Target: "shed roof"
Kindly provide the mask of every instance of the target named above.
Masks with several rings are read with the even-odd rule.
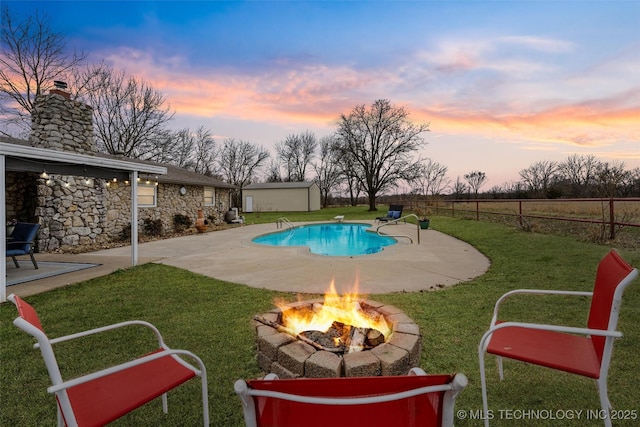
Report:
[[[314,182],[271,182],[267,183],[256,183],[243,187],[243,189],[281,189],[304,188],[309,188],[314,185],[318,185]]]

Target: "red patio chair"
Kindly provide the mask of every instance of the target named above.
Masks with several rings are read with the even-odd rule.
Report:
[[[600,262],[597,269],[593,292],[555,291],[524,289],[516,290],[506,293],[496,302],[490,328],[483,336],[479,345],[479,356],[485,426],[489,426],[487,391],[485,373],[484,352],[498,356],[499,376],[503,379],[502,357],[513,359],[596,379],[602,410],[606,412],[605,426],[611,426],[610,414],[611,405],[608,398],[607,379],[614,339],[622,336],[622,332],[616,331],[622,296],[625,289],[638,275],[638,270],[631,267],[613,249]],[[505,299],[514,294],[545,294],[586,296],[591,297],[591,304],[586,328],[516,322],[503,322],[498,320],[499,306]]]
[[[39,348],[44,359],[52,384],[47,390],[56,396],[58,411],[58,426],[101,426],[113,421],[158,397],[162,396],[163,409],[166,414],[168,410],[166,393],[188,380],[197,376],[201,378],[204,425],[209,426],[208,399],[206,369],[200,358],[188,351],[171,349],[165,345],[159,331],[148,322],[136,320],[123,322],[53,339],[48,338],[33,307],[17,296],[12,294],[7,298],[16,305],[19,315],[13,322],[18,328],[33,336],[37,341],[33,348]],[[131,325],[140,325],[150,328],[158,339],[158,348],[147,355],[134,360],[68,380],[63,380],[53,351],[52,344],[70,340]],[[198,367],[193,366],[183,360],[180,356],[185,356],[195,361]]]
[[[413,368],[408,376],[372,377],[278,379],[275,374],[270,374],[262,380],[236,381],[235,390],[243,404],[245,423],[247,427],[306,427],[323,426],[342,427],[365,426],[369,427],[396,426],[453,426],[455,397],[467,384],[467,379],[463,374],[451,375],[427,375],[420,368]]]

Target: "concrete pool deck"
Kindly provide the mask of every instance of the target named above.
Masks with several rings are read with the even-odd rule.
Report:
[[[261,234],[278,231],[274,223],[242,226],[224,230],[139,244],[139,263],[155,262],[188,270],[205,276],[259,288],[304,293],[324,293],[333,279],[338,293],[349,292],[357,282],[360,294],[375,294],[397,292],[413,292],[437,289],[470,280],[483,274],[490,266],[489,260],[471,245],[431,229],[420,231],[421,244],[417,244],[417,228],[415,224],[401,224],[385,226],[381,231],[387,234],[402,234],[412,237],[415,243],[411,244],[407,238],[398,238],[398,244],[387,247],[380,253],[355,257],[329,257],[311,254],[306,247],[273,247],[251,243],[251,239]],[[127,246],[77,255],[48,255],[43,258],[64,258],[68,261],[101,263],[101,267],[7,287],[7,293],[14,292],[23,296],[72,283],[74,274],[81,281],[131,266],[131,247]],[[353,221],[375,225],[374,221]],[[29,284],[39,291],[29,291]],[[65,282],[56,287],[56,280]]]

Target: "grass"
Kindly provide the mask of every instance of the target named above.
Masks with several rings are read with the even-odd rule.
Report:
[[[274,297],[294,300],[296,295],[258,289],[205,277],[168,266],[147,264],[75,285],[26,298],[40,313],[42,322],[51,337],[133,318],[144,319],[158,326],[169,346],[191,350],[203,358],[208,370],[212,426],[243,426],[240,403],[233,391],[233,382],[239,378],[250,378],[262,375],[255,360],[254,333],[250,325],[251,316],[272,309]],[[490,320],[494,302],[503,292],[520,287],[583,290],[591,290],[596,265],[609,249],[605,246],[581,242],[570,238],[523,232],[503,225],[433,216],[431,227],[471,243],[491,259],[491,269],[475,280],[436,292],[369,295],[371,299],[392,304],[404,310],[422,328],[423,348],[420,366],[429,373],[462,372],[469,376],[470,384],[459,397],[455,406],[468,417],[456,419],[456,426],[477,426],[482,422],[467,418],[481,409],[481,400],[477,345]],[[601,420],[575,420],[535,420],[519,411],[548,411],[556,417],[571,411],[598,410],[599,404],[596,388],[592,380],[505,360],[505,381],[499,382],[493,359],[488,357],[489,400],[495,416],[491,426],[601,426]],[[0,305],[0,425],[22,426],[51,425],[55,423],[55,401],[46,391],[48,377],[39,353],[32,348],[32,339],[10,324],[16,313],[11,303]],[[640,397],[636,382],[640,373],[640,286],[638,281],[627,288],[618,327],[626,335],[615,345],[609,380],[611,404],[637,419],[614,423],[623,426],[637,425]],[[135,328],[78,344],[56,344],[56,351],[65,377],[99,366],[125,360],[141,352],[153,338]],[[201,423],[199,383],[194,381],[169,394],[169,415],[162,414],[160,403],[154,402],[118,420],[115,426],[195,426]],[[505,307],[505,317],[584,326],[588,301],[583,298],[553,297],[530,297],[526,299],[515,299]],[[327,220],[344,213],[347,219],[369,219],[380,214],[342,208],[309,214],[283,214],[292,221]],[[640,266],[640,250],[619,250],[627,262]],[[248,222],[269,222],[275,219],[264,213],[247,215]]]

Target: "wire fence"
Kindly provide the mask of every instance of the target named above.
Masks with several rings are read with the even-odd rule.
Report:
[[[409,210],[429,213],[435,215],[448,215],[454,217],[463,217],[478,220],[515,220],[520,227],[527,229],[535,226],[531,221],[535,221],[538,227],[545,222],[552,222],[566,224],[583,224],[592,225],[600,240],[616,240],[622,232],[628,233],[631,240],[635,239],[635,246],[640,245],[640,198],[536,199],[457,199],[451,200],[417,196],[408,199],[396,200],[393,202],[402,204]]]

